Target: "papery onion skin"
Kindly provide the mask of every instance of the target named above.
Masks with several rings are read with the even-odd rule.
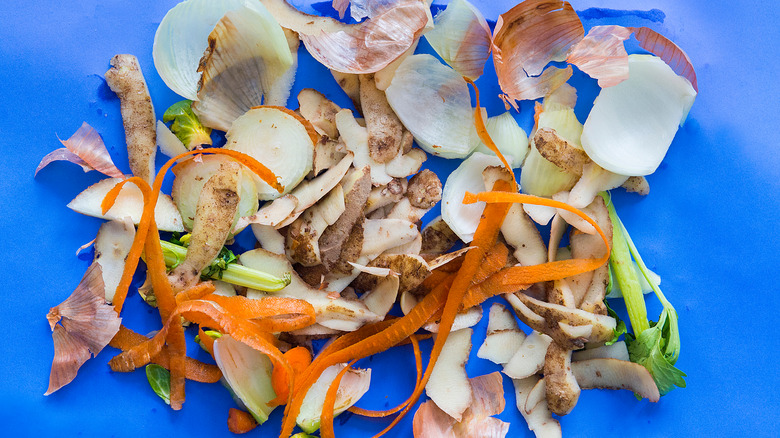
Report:
[[[389,103],[403,124],[413,135],[418,144],[428,153],[446,158],[464,158],[478,145],[468,86],[462,76],[430,55],[421,54],[409,56],[398,68],[389,87],[385,91]]]
[[[434,49],[442,58],[446,62],[462,75],[474,80],[482,75],[485,63],[490,54],[491,48],[491,31],[483,15],[470,3],[466,0],[453,0],[446,9],[434,18],[435,25],[434,29],[426,33],[425,37]]]
[[[428,22],[430,13],[427,4],[418,0],[400,0],[377,11],[373,17],[358,24],[347,25],[329,17],[317,17],[300,12],[284,0],[260,0],[283,27],[298,32],[308,51],[317,60],[329,69],[344,73],[365,74],[378,71],[403,54],[423,32]]]
[[[590,29],[586,37],[579,42],[573,47],[567,58],[567,62],[575,65],[588,75],[598,80],[599,86],[603,88],[616,85],[628,78],[628,56],[623,42],[630,37],[632,31],[621,26],[610,25],[612,26],[596,26]]]
[[[91,170],[96,170],[110,177],[121,178],[125,175],[116,168],[101,137],[94,128],[84,122],[80,128],[67,140],[59,140],[65,147],[51,152],[44,157],[36,169],[35,174],[37,177],[38,172],[49,164],[54,161],[63,160],[68,161],[81,166],[85,173]]]
[[[694,90],[698,93],[698,87],[696,74],[692,64],[686,53],[672,42],[665,37],[646,27],[641,27],[637,28],[630,28],[639,42],[641,47],[649,51],[662,59],[679,75],[684,77],[689,80]]]
[[[526,0],[498,17],[493,36],[493,58],[500,87],[509,99],[518,100],[535,99],[549,94],[571,77],[570,67],[562,71],[553,66],[544,68],[551,61],[563,61],[571,47],[584,37],[584,29],[576,13],[568,2],[557,0]]]
[[[121,323],[121,319],[112,306],[105,302],[104,287],[100,265],[94,262],[90,267],[73,293],[61,304],[51,309],[47,316],[52,332],[55,350],[48,389],[45,395],[49,395],[72,381],[76,376],[78,370],[90,357],[90,353],[96,356],[110,341],[119,330]]]

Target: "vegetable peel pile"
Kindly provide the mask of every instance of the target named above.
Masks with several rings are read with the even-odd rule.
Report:
[[[342,18],[349,5],[357,24],[304,14],[283,0],[187,0],[174,7],[162,20],[153,44],[155,66],[168,86],[183,97],[155,123],[151,98],[134,55],[116,55],[105,77],[120,99],[132,176],[117,170],[99,134],[85,123],[61,148],[43,157],[35,175],[54,160],[66,160],[108,176],[68,204],[74,211],[106,219],[95,240],[95,260],[72,295],[48,314],[55,350],[47,396],[73,381],[81,365],[108,345],[121,351],[108,362],[114,372],[130,372],[143,367],[152,390],[175,410],[184,408],[186,380],[224,384],[239,405],[226,414],[228,430],[243,434],[263,425],[276,407],[284,405],[280,437],[334,436],[334,417],[345,412],[387,420],[377,437],[386,434],[414,409],[414,437],[507,436],[510,425],[494,417],[505,409],[501,374],[513,379],[518,410],[536,436],[561,436],[559,417],[572,412],[583,388],[627,389],[652,402],[684,383],[685,374],[674,366],[681,352],[677,312],[659,288],[660,277],[648,270],[606,191],[622,187],[646,196],[650,189],[644,176],[656,171],[698,93],[695,71],[685,52],[651,29],[597,26],[586,32],[571,4],[557,0],[525,0],[500,16],[493,31],[481,13],[466,0],[455,0],[435,18],[424,0],[332,1]],[[417,374],[406,401],[378,412],[356,406],[376,376],[360,360],[410,342]],[[315,89],[301,90],[296,111],[285,107],[296,73],[300,40],[312,57],[329,69],[356,109],[342,108]],[[138,290],[146,303],[158,309],[161,327],[146,337],[122,325],[122,313],[136,271],[145,271],[146,281]],[[486,337],[476,356],[499,365],[503,371],[470,378],[466,371],[473,329],[483,316],[482,303],[499,295],[513,310],[496,301],[490,309]],[[507,112],[488,117],[475,82],[491,54]],[[575,66],[603,88],[583,124],[574,113],[578,91],[568,83]],[[429,154],[462,161],[444,183],[423,165]],[[535,100],[534,127],[528,136],[510,111],[521,100]],[[226,246],[250,224],[258,248],[238,253]],[[196,342],[214,359],[210,364],[187,357],[187,332],[197,330]],[[652,289],[664,308],[656,323],[648,321],[644,294]],[[631,332],[607,303],[611,296],[625,300]],[[652,54],[628,54],[622,43],[632,35]],[[426,38],[440,58],[415,52],[419,38]],[[227,132],[224,146],[212,146],[211,130]],[[160,192],[169,169],[175,176],[170,196]],[[155,173],[157,147],[171,158]],[[431,353],[425,362],[420,343],[432,337]],[[441,202],[442,217],[430,220],[427,213]],[[537,225],[549,225],[550,236],[544,240]],[[329,339],[318,352],[311,341]]]

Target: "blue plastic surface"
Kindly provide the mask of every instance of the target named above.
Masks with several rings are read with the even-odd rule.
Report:
[[[780,378],[776,367],[778,328],[777,257],[780,172],[777,131],[780,121],[777,109],[779,60],[776,3],[768,0],[750,3],[658,0],[645,1],[585,0],[572,2],[587,26],[609,23],[652,26],[686,50],[697,70],[700,94],[661,167],[648,178],[652,191],[646,198],[615,191],[617,209],[651,269],[663,276],[662,287],[679,312],[683,349],[677,366],[686,372],[688,388],[675,390],[655,404],[637,400],[627,391],[584,391],[573,413],[560,420],[566,437],[614,436],[647,437],[690,436],[777,436]],[[69,296],[91,260],[91,254],[75,256],[76,249],[93,238],[101,221],[76,214],[64,205],[101,176],[61,161],[32,177],[39,160],[86,121],[100,132],[120,170],[128,171],[119,103],[102,78],[114,53],[135,53],[146,76],[158,116],[179,98],[164,85],[152,66],[151,49],[156,26],[175,1],[74,1],[0,1],[0,197],[4,283],[0,297],[2,373],[0,380],[0,423],[3,436],[106,436],[138,438],[144,436],[231,436],[226,427],[227,409],[235,405],[223,387],[188,382],[185,409],[174,413],[150,390],[143,371],[127,374],[111,373],[106,363],[116,351],[109,348],[83,366],[74,382],[53,395],[44,398],[53,351],[46,311]],[[375,370],[371,391],[359,405],[381,409],[405,399],[414,380],[412,352],[408,346],[362,361]],[[303,87],[317,87],[341,105],[350,105],[325,69],[303,54],[293,96]],[[124,323],[141,333],[158,328],[158,317],[133,294],[124,313]],[[343,416],[336,420],[338,437],[369,437],[386,426],[386,421]],[[516,408],[511,382],[505,378],[507,406],[501,418],[512,423],[509,437],[531,436]],[[484,336],[486,318],[476,328],[468,375],[474,376],[500,369],[474,355]],[[491,115],[502,111],[491,67],[479,83]],[[490,21],[513,5],[506,1],[474,1]],[[252,432],[251,436],[277,436],[281,410],[277,409],[268,423]],[[581,103],[596,96],[595,83],[579,75]],[[455,167],[455,161],[433,160],[428,164],[443,176]],[[411,414],[388,437],[411,437]],[[524,104],[519,119],[529,129],[532,105]],[[661,310],[656,300],[650,297],[649,313],[654,319]],[[206,356],[192,345],[191,352],[204,360]]]

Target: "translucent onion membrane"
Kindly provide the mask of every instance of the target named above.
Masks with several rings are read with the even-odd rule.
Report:
[[[590,29],[586,37],[573,47],[567,58],[567,62],[575,65],[588,75],[598,80],[599,86],[603,88],[616,85],[626,79],[629,73],[627,59],[628,55],[623,42],[630,37],[632,31],[622,26],[610,25],[608,26],[596,26]]]
[[[524,130],[520,127],[510,112],[506,112],[500,115],[489,117],[485,124],[488,133],[493,141],[512,167],[519,167],[527,155],[529,148],[529,142],[528,137]],[[485,144],[481,142],[473,152],[480,152],[489,155],[495,155]]]
[[[641,176],[653,173],[663,159],[681,123],[685,120],[697,94],[690,82],[677,74],[660,58],[649,55],[629,55],[629,78],[618,85],[603,89],[597,98],[585,124],[582,135],[582,146],[592,160],[605,169],[620,175]]]
[[[498,17],[494,32],[493,41],[493,56],[500,87],[506,95],[507,100],[530,100],[539,98],[549,94],[569,79],[572,73],[571,67],[561,69],[553,66],[545,68],[550,61],[564,61],[571,47],[584,37],[584,29],[576,13],[568,2],[557,0],[526,0]]]
[[[314,433],[320,426],[320,419],[326,396],[327,390],[341,370],[345,368],[347,364],[337,364],[325,369],[317,380],[308,390],[301,406],[296,422],[301,429],[307,433]],[[356,369],[347,371],[340,382],[334,406],[334,416],[338,415],[352,406],[368,391],[371,377],[371,369]]]
[[[247,409],[259,424],[264,423],[274,408],[267,404],[276,397],[272,384],[272,374],[273,366],[269,358],[264,354],[236,340],[229,335],[224,334],[215,340],[213,346],[214,358],[223,375],[224,380],[233,394]]]
[[[543,157],[531,139],[531,146],[522,168],[521,177],[521,184],[524,193],[540,196],[550,196],[561,191],[571,189],[577,181],[578,176],[565,171]],[[580,142],[583,126],[577,119],[573,109],[559,104],[544,105],[546,109],[538,116],[537,129],[548,128],[554,129],[559,136],[576,148],[581,148]]]
[[[110,177],[122,178],[123,174],[120,170],[116,168],[105,145],[97,131],[85,122],[68,140],[59,140],[66,147],[57,149],[48,154],[42,159],[35,172],[35,176],[42,169],[52,162],[62,160],[70,162],[81,166],[84,171],[96,170]]]
[[[430,13],[426,3],[418,0],[399,0],[378,11],[373,17],[358,24],[347,25],[329,17],[312,16],[299,11],[284,0],[260,0],[283,27],[298,32],[308,51],[313,57],[328,68],[339,72],[360,74],[377,72],[406,51],[420,35],[428,22]]]
[[[208,36],[227,11],[240,8],[245,0],[189,0],[180,3],[168,11],[158,27],[155,35],[153,49],[153,58],[156,70],[169,88],[181,96],[191,100],[197,100],[198,83],[200,76],[198,72],[199,61],[208,45]]]
[[[173,183],[171,195],[181,215],[184,225],[188,230],[192,230],[198,202],[203,186],[220,168],[223,163],[233,160],[225,155],[204,155],[200,161],[190,160],[182,163],[176,167],[176,177]],[[252,172],[242,166],[239,176],[239,185],[238,189],[239,205],[232,225],[235,226],[239,218],[253,215],[258,210],[257,189]],[[234,229],[232,233],[238,233],[242,229]]]
[[[97,356],[116,334],[120,328],[121,320],[113,307],[104,300],[104,285],[99,264],[93,263],[90,267],[73,293],[63,302],[50,310],[47,316],[52,332],[55,352],[51,370],[49,386],[45,395],[51,394],[70,382],[76,377],[78,369],[93,355]]]
[[[263,104],[286,104],[292,80],[288,72],[293,62],[290,46],[284,32],[271,14],[259,2],[253,2],[234,10],[228,11],[208,36],[208,47],[198,69],[202,74],[197,95],[198,101],[193,102],[192,108],[205,126],[227,131],[232,122],[251,108]],[[274,102],[267,98],[274,95]]]
[[[415,414],[413,421],[413,433],[415,438],[447,437],[460,438],[480,437],[485,438],[502,438],[507,435],[510,424],[491,416],[500,414],[505,409],[505,400],[501,375],[498,371],[490,374],[476,377],[469,379],[472,395],[472,402],[469,407],[464,413],[460,422],[451,417],[442,410],[431,400],[427,401],[420,406]]]
[[[442,218],[450,228],[463,242],[468,243],[472,241],[477,227],[480,221],[485,204],[481,202],[470,204],[463,204],[463,199],[466,192],[477,193],[485,191],[485,186],[482,176],[483,170],[490,166],[501,166],[500,160],[494,155],[487,155],[479,152],[475,152],[461,163],[449,176],[444,185],[441,203]]]
[[[453,0],[446,9],[434,18],[435,27],[424,35],[432,47],[442,58],[446,62],[462,75],[474,80],[481,76],[486,61],[490,54],[491,48],[491,31],[484,17],[472,4],[465,0]]]
[[[258,198],[262,200],[274,199],[291,191],[312,170],[314,144],[304,124],[296,118],[295,114],[286,110],[274,107],[258,107],[250,110],[234,121],[227,133],[225,148],[239,151],[248,154],[262,163],[279,177],[279,183],[285,188],[281,194],[258,177],[255,177]]]
[[[403,124],[413,135],[418,144],[429,153],[446,158],[462,158],[468,156],[479,142],[474,124],[474,119],[468,86],[463,77],[452,69],[444,65],[431,55],[420,54],[407,57],[396,71],[391,83],[385,91],[388,102]]]
[[[609,26],[595,26],[589,31],[587,36],[573,47],[567,58],[568,62],[578,66],[581,70],[599,81],[599,85],[603,88],[616,85],[629,77],[628,56],[622,42],[634,33],[641,47],[658,56],[662,59],[677,73],[690,81],[694,89],[698,92],[696,75],[689,58],[679,47],[669,40],[651,29],[645,27],[637,28],[611,25]]]

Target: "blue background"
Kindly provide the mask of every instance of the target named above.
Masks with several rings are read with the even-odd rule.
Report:
[[[780,173],[778,97],[778,15],[773,1],[744,2],[583,0],[572,2],[587,27],[599,24],[647,25],[669,37],[688,53],[697,70],[700,93],[685,126],[680,130],[663,164],[649,179],[652,193],[645,198],[616,191],[617,208],[649,266],[662,276],[664,291],[679,311],[683,350],[677,366],[687,373],[688,388],[674,391],[655,404],[637,400],[627,391],[584,391],[574,412],[561,420],[565,436],[777,436],[780,379],[776,368],[778,328],[777,257]],[[95,172],[85,174],[69,163],[55,163],[32,179],[37,162],[86,121],[101,133],[118,167],[128,173],[119,103],[102,78],[114,53],[131,53],[139,57],[158,115],[179,98],[166,88],[153,68],[151,49],[155,28],[175,0],[147,1],[90,0],[73,1],[0,1],[0,207],[4,280],[0,300],[2,375],[0,382],[0,425],[5,436],[36,436],[55,433],[65,436],[229,436],[225,423],[232,400],[222,386],[189,383],[184,410],[171,412],[149,388],[144,373],[112,374],[106,364],[115,351],[110,348],[83,366],[75,382],[49,397],[44,397],[53,353],[46,312],[69,295],[91,260],[91,254],[74,256],[76,249],[93,238],[101,221],[76,214],[64,206],[82,190],[102,177]],[[414,380],[411,350],[407,347],[363,361],[375,369],[371,392],[359,404],[376,409],[404,400]],[[316,87],[344,106],[350,105],[326,71],[303,53],[293,97],[301,87]],[[156,329],[157,317],[133,294],[124,313],[124,323],[140,332]],[[352,417],[337,429],[338,436],[364,437],[382,429],[387,422]],[[509,436],[531,436],[516,409],[511,382],[506,378],[507,406],[501,418],[512,423]],[[491,67],[479,83],[491,115],[502,111]],[[579,115],[583,121],[596,90],[593,82],[577,74],[580,96]],[[510,1],[473,1],[491,21],[511,6]],[[252,432],[253,436],[277,436],[281,409],[276,411],[270,422]],[[473,356],[468,369],[471,376],[498,370],[496,366]],[[388,437],[411,437],[411,414]],[[444,177],[457,163],[433,159],[429,165]],[[531,105],[525,103],[517,120],[530,129]],[[486,319],[475,329],[474,354],[483,339]],[[652,298],[648,313],[655,318],[661,307]],[[204,357],[194,346],[191,354]]]

